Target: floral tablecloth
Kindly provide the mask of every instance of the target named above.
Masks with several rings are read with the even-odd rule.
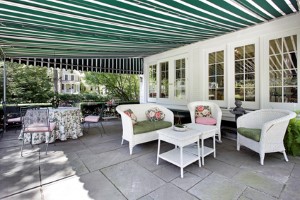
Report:
[[[69,107],[60,107],[55,109],[53,108],[49,108],[49,115],[50,121],[52,121],[56,122],[56,127],[53,131],[52,134],[48,133],[43,133],[39,132],[35,133],[32,134],[32,144],[37,144],[45,142],[47,143],[51,143],[55,141],[57,139],[63,140],[67,140],[69,138],[76,139],[81,136],[83,135],[82,129],[81,126],[81,112],[79,108]],[[24,138],[24,143],[29,145],[31,136],[27,133],[25,133]],[[23,139],[22,136],[22,129],[21,132],[19,136],[19,139]]]

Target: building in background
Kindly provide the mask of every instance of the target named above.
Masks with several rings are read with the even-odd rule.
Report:
[[[75,70],[68,70],[62,69],[58,74],[60,75],[58,85],[59,85],[58,88],[59,93],[64,94],[80,94],[80,88],[81,76],[82,76],[80,72]]]

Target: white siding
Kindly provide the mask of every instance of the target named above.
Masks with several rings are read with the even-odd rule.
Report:
[[[255,43],[255,48],[257,52],[257,67],[256,76],[258,76],[257,86],[259,87],[256,97],[258,101],[254,104],[244,105],[242,107],[255,109],[275,107],[287,108],[292,110],[296,109],[300,109],[300,104],[285,103],[269,103],[268,72],[268,48],[269,40],[273,38],[282,37],[288,35],[297,34],[298,50],[297,54],[298,62],[298,69],[300,66],[300,14],[298,13],[275,20],[228,34],[204,41],[202,41],[175,49],[151,56],[144,58],[145,68],[144,67],[145,91],[148,91],[148,80],[148,66],[154,64],[159,65],[160,62],[169,61],[169,67],[173,66],[175,58],[185,57],[187,60],[187,98],[185,102],[177,102],[171,98],[168,100],[156,99],[156,103],[169,104],[173,106],[180,105],[185,105],[189,102],[199,100],[208,100],[208,78],[207,59],[209,51],[224,49],[225,71],[224,70],[225,80],[225,102],[216,102],[225,109],[230,109],[230,107],[234,107],[234,82],[233,78],[234,66],[234,60],[233,53],[234,47],[240,44]],[[299,95],[300,91],[299,83],[300,81],[300,76],[298,76],[298,102],[300,101]],[[146,92],[146,100],[147,101],[148,92]]]

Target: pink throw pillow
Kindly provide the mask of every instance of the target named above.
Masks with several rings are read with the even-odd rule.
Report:
[[[195,119],[195,123],[199,124],[208,125],[213,125],[217,124],[217,123],[216,119],[215,119],[211,117],[198,117]]]

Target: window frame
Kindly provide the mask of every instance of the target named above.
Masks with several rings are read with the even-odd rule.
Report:
[[[210,101],[215,103],[221,107],[228,107],[227,103],[228,101],[228,90],[227,85],[228,87],[227,68],[227,49],[226,45],[222,46],[206,49],[203,51],[204,55],[204,61],[205,59],[204,65],[204,69],[203,71],[204,75],[201,75],[199,76],[204,78],[204,82],[202,82],[204,85],[205,90],[203,91],[205,96],[204,100]],[[210,53],[219,52],[219,51],[223,51],[224,52],[223,57],[224,55],[224,61],[223,59],[224,65],[223,73],[224,79],[224,100],[210,100],[209,97],[209,55]]]
[[[174,99],[178,101],[186,100],[187,98],[187,58],[185,57],[181,57],[183,58],[174,58],[174,88],[173,86],[174,94]],[[179,73],[181,74],[181,78],[180,78],[181,80],[184,79],[184,93],[185,93],[183,97],[184,98],[177,98],[176,94],[177,88],[178,90],[176,83],[177,85],[177,76],[176,78],[177,74],[177,69],[176,62],[179,61],[180,61],[181,65],[180,66]],[[184,68],[182,68],[182,60],[184,60]],[[182,78],[182,72],[184,69],[184,78]]]
[[[155,102],[156,102],[156,100],[158,96],[158,67],[157,63],[152,63],[154,64],[150,64],[148,68],[148,82],[147,93],[147,97],[148,101]],[[155,88],[156,96],[154,97],[150,97],[150,68],[151,66],[155,66],[156,70],[156,75],[155,73],[156,79],[156,83]]]
[[[266,79],[261,78],[261,89],[262,91],[266,91],[267,94],[263,94],[261,98],[261,108],[274,108],[294,110],[299,103],[300,99],[300,91],[299,93],[300,85],[300,77],[297,77],[297,83],[298,93],[297,95],[298,103],[276,102],[270,102],[270,93],[269,89],[270,87],[269,72],[270,74],[269,65],[269,41],[274,39],[281,38],[282,38],[293,35],[297,35],[297,54],[296,54],[298,59],[297,62],[297,67],[299,67],[300,65],[300,29],[296,29],[280,32],[269,34],[261,38],[261,42],[263,47],[261,57],[262,57],[261,61],[261,65],[266,66],[268,66],[261,70],[261,77],[269,77]]]
[[[236,107],[235,102],[235,52],[234,54],[235,48],[254,44],[255,52],[254,56],[255,67],[254,71],[255,77],[255,101],[242,101],[242,106],[243,108],[252,109],[258,109],[260,108],[260,104],[261,96],[260,91],[261,91],[260,87],[261,67],[260,69],[261,63],[259,57],[261,57],[260,53],[261,45],[258,38],[253,39],[245,40],[229,44],[229,53],[228,51],[229,60],[228,64],[234,67],[231,67],[228,71],[228,80],[229,80],[228,84],[230,88],[228,92],[229,97],[228,102],[229,100],[229,107],[232,108]]]
[[[158,78],[157,76],[158,80],[157,82],[158,86],[158,93],[157,98],[160,99],[170,99],[171,96],[170,91],[171,91],[170,86],[170,61],[168,60],[166,61],[162,61],[158,63]],[[166,97],[161,97],[162,76],[162,65],[160,65],[164,63],[167,63],[167,80],[168,80],[167,84],[168,96]],[[164,72],[166,72],[165,70]]]

